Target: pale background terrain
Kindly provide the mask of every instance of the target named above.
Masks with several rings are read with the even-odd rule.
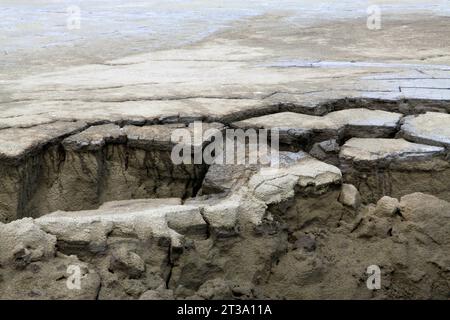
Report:
[[[392,20],[400,19],[406,14],[418,13],[438,17],[448,17],[450,13],[450,5],[448,0],[421,1],[407,0],[364,0],[360,1],[344,0],[339,1],[325,0],[314,1],[310,0],[223,1],[211,0],[206,1],[176,0],[163,1],[147,0],[122,1],[118,0],[0,0],[0,76],[9,78],[40,71],[49,71],[59,66],[99,62],[110,59],[157,49],[165,49],[189,45],[210,36],[218,31],[231,31],[238,24],[242,33],[238,36],[244,38],[253,36],[248,32],[269,33],[287,26],[283,31],[285,41],[290,40],[285,34],[308,34],[304,42],[297,42],[297,46],[319,41],[311,38],[320,30],[307,31],[305,27],[327,24],[326,30],[321,30],[319,36],[330,40],[339,38],[343,40],[354,37],[353,28],[347,29],[349,23],[359,18],[364,18],[358,27],[365,27],[366,11],[370,5],[380,5],[386,23]],[[67,25],[67,9],[72,6],[78,6],[81,11],[81,28],[77,30],[68,30]],[[400,31],[410,32],[419,26],[413,26],[414,19],[411,19],[396,32],[399,41],[404,37]],[[256,31],[251,21],[256,18],[259,23]],[[333,26],[333,21],[345,22],[337,27]],[[387,45],[378,41],[378,45]]]

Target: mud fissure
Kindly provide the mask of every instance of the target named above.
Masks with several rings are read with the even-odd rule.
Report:
[[[203,180],[208,168],[206,164],[189,164],[173,165],[170,156],[170,150],[160,150],[156,148],[143,149],[132,147],[119,143],[108,143],[98,150],[86,151],[79,151],[67,150],[59,144],[45,148],[42,153],[38,153],[24,159],[20,166],[1,164],[0,169],[5,187],[0,195],[1,199],[0,209],[4,222],[24,217],[38,217],[57,210],[70,211],[75,211],[99,208],[102,203],[110,201],[150,198],[185,198],[194,197],[201,187]]]
[[[37,145],[13,161],[9,159],[0,161],[0,221],[7,222],[24,217],[38,217],[57,210],[76,211],[97,208],[107,201],[147,198],[194,198],[202,189],[204,180],[209,168],[206,164],[174,165],[170,157],[171,145],[167,138],[171,130],[181,127],[189,127],[191,122],[202,119],[173,117],[159,120],[121,121],[114,123],[101,121],[78,127],[72,132],[63,134],[41,145]],[[297,151],[304,150],[317,159],[339,167],[343,174],[343,181],[355,185],[361,193],[364,202],[372,202],[384,195],[399,196],[417,190],[450,199],[447,182],[450,178],[448,151],[426,154],[422,158],[417,156],[405,161],[393,150],[392,155],[380,160],[371,161],[342,157],[342,150],[355,138],[385,139],[394,141],[406,137],[413,142],[429,141],[420,137],[416,139],[402,130],[405,120],[430,111],[448,114],[450,107],[448,101],[416,100],[405,100],[395,101],[376,99],[338,99],[308,107],[280,99],[278,92],[265,99],[275,99],[262,108],[250,109],[222,117],[220,125],[224,128],[223,122],[235,128],[234,121],[289,111],[301,114],[323,116],[340,110],[355,109],[379,110],[397,112],[401,115],[396,125],[372,125],[368,122],[362,126],[350,123],[337,129],[318,128],[304,132],[295,128],[290,129],[280,136],[280,150]],[[135,140],[131,143],[127,135],[121,133],[131,126]],[[148,136],[146,129],[150,129],[150,140]]]

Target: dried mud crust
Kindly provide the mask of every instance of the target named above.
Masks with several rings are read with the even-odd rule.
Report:
[[[316,11],[311,25],[304,25],[301,18],[278,12],[245,19],[196,43],[108,61],[100,60],[102,46],[93,46],[97,58],[74,47],[76,57],[55,49],[22,64],[6,66],[0,91],[0,299],[218,299],[292,298],[337,299],[448,299],[450,295],[448,157],[450,98],[448,18],[420,13],[415,9],[383,7],[382,30],[368,30],[366,16],[345,19],[342,10]],[[187,126],[196,120],[237,128],[276,128],[281,130],[281,166],[277,169],[251,165],[174,166],[168,160],[170,130]],[[381,290],[367,289],[367,267],[375,264],[381,268]],[[80,270],[80,290],[69,290],[67,283],[74,267]],[[16,54],[7,54],[6,61],[15,61]]]
[[[375,107],[351,105],[340,110],[329,109],[321,115],[306,115],[300,112],[292,113],[291,104],[281,104],[266,115],[255,114],[227,124],[234,128],[281,129],[282,150],[278,169],[262,165],[173,165],[169,155],[175,142],[169,138],[174,129],[193,129],[192,122],[156,124],[123,122],[118,123],[54,122],[23,128],[2,129],[10,135],[21,133],[18,144],[2,144],[0,207],[4,224],[0,223],[0,297],[34,299],[213,299],[218,298],[251,299],[393,298],[448,299],[450,292],[450,262],[447,257],[450,243],[450,194],[447,121],[447,112],[423,112],[417,113],[380,110],[376,100]],[[365,269],[374,263],[382,269],[382,289],[375,291],[367,290]],[[67,288],[67,267],[74,264],[82,269],[81,290],[74,292]],[[204,148],[211,140],[206,137],[199,142],[188,145],[191,150]],[[226,129],[227,123],[209,122],[203,128]],[[334,101],[332,105],[342,105],[345,101]],[[435,130],[431,133],[427,131],[430,124]]]

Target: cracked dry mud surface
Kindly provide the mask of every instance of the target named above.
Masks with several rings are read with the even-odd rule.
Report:
[[[449,42],[443,40],[450,29],[449,17],[414,13],[403,15],[388,11],[382,30],[367,31],[365,18],[319,20],[307,28],[294,30],[286,13],[267,14],[238,21],[228,28],[192,44],[99,63],[60,67],[56,70],[3,81],[0,90],[0,299],[432,299],[449,299],[450,295],[450,80]],[[169,157],[174,146],[171,134],[180,127],[192,131],[195,121],[203,120],[203,129],[277,129],[280,133],[280,166],[237,164],[174,164]],[[381,267],[381,289],[368,290],[366,269],[372,264]],[[81,286],[78,291],[67,288],[68,268],[75,265],[81,269]],[[207,135],[199,141],[185,142],[189,150],[204,149],[212,142]]]

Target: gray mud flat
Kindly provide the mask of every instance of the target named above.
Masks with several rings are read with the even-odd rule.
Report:
[[[0,93],[0,299],[446,299],[450,298],[450,44],[447,39],[450,22],[439,1],[433,2],[426,14],[420,0],[406,4],[382,7],[383,27],[376,31],[367,29],[364,7],[344,1],[342,7],[355,10],[355,15],[311,6],[311,18],[279,10],[248,11],[225,9],[234,12],[209,34],[182,44],[175,39],[169,48],[150,49],[151,43],[135,56],[123,51],[86,61],[73,52],[56,51],[55,60],[44,66],[35,61],[50,60],[43,54],[26,65],[20,52],[6,60]],[[176,143],[171,137],[175,130],[184,129],[191,133],[195,122],[203,121],[203,130],[215,129],[224,136],[227,129],[280,131],[279,166],[275,168],[262,164],[175,164],[170,155]],[[205,150],[214,140],[207,135],[199,141],[182,141],[188,151]],[[367,287],[367,268],[374,265],[380,267],[380,288]],[[74,268],[79,271],[80,288],[72,291],[71,281]],[[181,18],[196,30],[206,25]]]

